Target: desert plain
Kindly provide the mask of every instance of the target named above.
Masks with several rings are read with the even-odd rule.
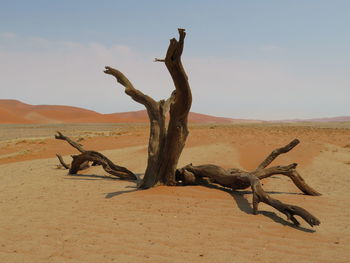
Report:
[[[276,176],[263,180],[263,187],[273,197],[285,202],[303,207],[320,219],[321,224],[313,228],[300,219],[301,226],[297,227],[290,223],[283,214],[264,204],[259,205],[259,215],[253,215],[251,206],[252,196],[250,189],[233,192],[199,186],[169,187],[161,186],[146,190],[137,191],[133,182],[112,179],[101,167],[92,167],[75,175],[67,175],[67,171],[59,167],[55,153],[61,153],[67,163],[77,151],[65,142],[54,139],[54,133],[58,130],[80,142],[87,149],[100,151],[116,163],[142,175],[146,166],[149,126],[141,123],[125,124],[0,124],[0,262],[160,262],[299,262],[349,262],[350,256],[350,136],[350,123],[338,123],[192,124],[186,146],[180,159],[179,167],[190,163],[196,165],[210,163],[227,168],[234,167],[252,171],[274,149],[285,145],[297,137],[302,142],[292,151],[277,158],[272,165],[298,163],[298,170],[308,184],[320,192],[323,196],[307,196],[301,193],[287,177]]]

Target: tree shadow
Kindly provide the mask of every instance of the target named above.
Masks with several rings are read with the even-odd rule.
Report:
[[[132,192],[139,190],[137,186],[138,183],[141,179],[142,174],[135,174],[138,179],[137,181],[133,180],[129,180],[121,179],[117,177],[107,176],[92,174],[68,174],[69,178],[65,178],[65,179],[72,180],[93,180],[91,181],[100,180],[113,180],[131,182],[136,184],[134,186],[130,185],[124,187],[127,188],[132,188],[132,190],[124,190],[108,193],[104,197],[108,199],[117,196],[127,193]]]
[[[231,189],[216,185],[212,184],[207,184],[203,186],[213,189],[215,189],[220,190],[230,194],[231,196],[235,201],[239,209],[243,212],[247,214],[253,214],[253,209],[251,203],[243,196],[247,194],[252,194],[252,191],[235,191]],[[301,226],[298,226],[282,218],[275,213],[274,212],[264,211],[258,211],[258,214],[261,214],[269,218],[275,222],[284,225],[284,226],[288,226],[301,231],[309,233],[312,233],[316,232],[315,230],[306,228]],[[267,193],[276,194],[293,194],[302,195],[302,193],[296,193],[274,192],[269,192]]]
[[[142,174],[135,174],[137,178],[137,180],[133,180],[121,179],[117,177],[101,175],[91,174],[69,174],[66,176],[71,176],[64,179],[73,180],[114,180],[121,181],[132,182],[137,184],[141,179],[140,179]]]
[[[231,195],[240,210],[245,213],[252,215],[253,211],[251,203],[246,199],[244,195],[252,194],[252,191],[247,190],[235,191],[229,188],[224,187],[219,185],[208,183],[204,183],[202,182],[201,186],[226,192]],[[297,230],[309,233],[313,233],[317,231],[296,225],[282,218],[275,213],[268,211],[258,211],[258,213],[282,225],[291,227]],[[92,174],[75,174],[70,178],[64,178],[71,180],[121,180],[120,178],[109,176],[104,176]],[[108,199],[128,193],[138,191],[137,183],[141,180],[141,174],[136,174],[138,180],[123,180],[121,181],[126,181],[135,183],[135,186],[129,185],[124,188],[133,188],[130,190],[124,190],[108,193],[104,197]],[[270,191],[266,193],[273,194],[281,194],[302,195],[302,193],[280,192],[274,191]]]
[[[276,213],[268,211],[258,211],[258,214],[261,214],[269,218],[275,222],[283,225],[288,226],[301,231],[311,233],[317,232],[313,229],[309,229],[301,226],[298,226],[278,216]]]
[[[294,195],[305,195],[304,193],[290,192],[273,191],[264,191],[268,194],[279,194]]]
[[[135,189],[131,190],[125,190],[119,191],[108,193],[106,194],[105,198],[109,199],[110,198],[121,195],[127,193],[134,192],[139,190],[136,186]],[[127,187],[130,188],[132,187]]]

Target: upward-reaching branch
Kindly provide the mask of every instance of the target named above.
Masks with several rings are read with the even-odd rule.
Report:
[[[286,153],[293,149],[294,147],[300,143],[301,142],[297,139],[292,140],[290,143],[283,147],[273,150],[269,156],[258,166],[256,170],[258,170],[262,169],[266,167],[273,162],[273,160],[277,158],[280,154]]]
[[[180,119],[188,116],[189,111],[191,107],[192,101],[192,96],[190,86],[188,82],[188,78],[181,61],[181,56],[183,51],[184,45],[184,41],[186,34],[185,29],[178,29],[179,35],[179,42],[174,38],[170,40],[170,42],[164,62],[173,80],[176,90],[176,94],[174,103],[170,110],[170,114],[173,114],[173,116]]]
[[[68,137],[62,134],[61,132],[57,131],[57,134],[55,136],[56,139],[63,140],[67,141],[72,147],[76,148],[79,152],[84,153],[86,151],[82,146],[82,145],[72,140]]]
[[[162,161],[159,174],[162,182],[167,185],[176,185],[175,174],[178,161],[185,144],[189,132],[187,126],[188,116],[192,102],[192,96],[190,87],[187,76],[181,61],[181,57],[184,46],[184,41],[186,34],[184,29],[178,29],[179,34],[179,38],[178,42],[175,38],[171,39],[164,62],[173,80],[175,88],[175,96],[174,101],[170,106],[170,117]]]
[[[123,73],[118,70],[108,66],[106,66],[104,72],[105,73],[113,76],[117,79],[118,83],[119,83],[125,87],[125,93],[130,96],[133,100],[139,103],[144,105],[149,113],[151,113],[151,117],[155,117],[154,113],[158,111],[158,104],[154,99],[147,95],[146,95],[139,90],[135,89],[131,82],[129,80]]]

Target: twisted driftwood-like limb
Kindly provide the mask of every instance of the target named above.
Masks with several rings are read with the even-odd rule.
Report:
[[[67,141],[69,144],[80,152],[84,154],[85,150],[82,145],[75,141],[70,138],[59,131],[58,130],[56,135],[55,133],[55,139]],[[66,169],[70,169],[71,165],[64,162],[64,161],[61,155],[60,154],[56,154],[57,157],[61,165]],[[90,167],[89,162],[90,161],[86,161],[82,163],[81,162],[79,169],[79,170],[83,170],[88,168]]]
[[[265,203],[273,207],[287,216],[288,220],[290,220],[296,225],[300,225],[299,221],[293,216],[297,215],[304,219],[312,228],[315,225],[319,225],[320,223],[319,219],[318,219],[310,213],[301,207],[288,204],[282,202],[269,196],[263,189],[261,185],[260,181],[255,175],[247,173],[246,176],[250,182],[253,193],[253,210],[254,214],[257,214],[259,201]]]
[[[65,163],[61,155],[56,154],[62,166],[69,170],[69,174],[77,174],[81,170],[88,169],[90,161],[94,165],[102,165],[103,169],[108,173],[114,176],[116,176],[120,179],[133,180],[138,180],[137,176],[125,167],[119,166],[115,164],[105,156],[99,152],[93,151],[86,151],[81,144],[78,143],[67,136],[63,135],[60,131],[55,136],[56,139],[64,140],[68,142],[72,146],[81,152],[81,154],[72,156],[73,160],[71,164]]]
[[[114,76],[119,84],[125,87],[125,93],[130,96],[133,100],[145,106],[150,120],[150,132],[148,148],[148,162],[144,177],[138,188],[144,189],[149,188],[159,184],[172,185],[176,185],[175,174],[179,157],[184,147],[188,134],[187,120],[192,101],[192,96],[187,76],[181,62],[181,57],[184,45],[184,41],[186,34],[184,29],[178,29],[179,35],[179,40],[171,39],[166,55],[165,59],[157,59],[154,61],[164,62],[174,82],[175,89],[168,100],[156,101],[149,96],[136,89],[124,74],[118,70],[111,67],[105,67],[104,73]],[[168,111],[170,117],[167,129],[165,119]]]
[[[61,132],[57,131],[57,134],[55,136],[56,139],[60,140],[64,140],[68,142],[72,147],[76,148],[79,152],[84,153],[85,151],[82,146],[82,145],[75,141],[74,141],[68,137],[62,134]]]
[[[206,185],[208,182],[218,184],[224,187],[230,188],[233,190],[245,189],[251,186],[253,193],[253,209],[254,213],[257,213],[258,205],[259,202],[263,202],[286,214],[287,218],[297,225],[300,223],[295,219],[294,215],[298,215],[306,221],[311,226],[320,224],[320,222],[317,218],[301,207],[282,203],[282,202],[271,197],[264,191],[259,181],[273,175],[281,174],[289,177],[298,188],[305,194],[316,196],[321,194],[308,185],[296,170],[297,163],[295,163],[285,166],[277,166],[266,168],[278,155],[288,152],[296,146],[299,142],[298,140],[294,140],[286,146],[275,150],[259,165],[257,169],[251,172],[247,172],[242,170],[233,168],[226,170],[216,165],[210,164],[195,166],[190,164],[177,170],[177,180],[181,182],[181,184],[199,184]]]
[[[258,166],[256,170],[258,170],[262,169],[266,167],[273,162],[273,160],[277,158],[280,154],[289,152],[291,150],[297,145],[301,142],[297,139],[292,140],[290,143],[283,147],[273,150],[269,156]]]
[[[66,169],[70,169],[70,164],[65,163],[61,155],[60,154],[56,154],[57,157],[59,161],[63,168],[64,167]]]
[[[63,158],[60,154],[56,154],[57,157],[62,167],[66,169],[70,169],[71,165],[72,164],[68,164],[64,162]],[[79,170],[83,170],[88,168],[90,167],[89,162],[90,161],[86,161],[82,163],[81,162],[81,166],[80,164]],[[93,163],[92,165],[94,165]]]
[[[314,190],[311,186],[309,186],[297,171],[296,169],[295,169],[297,165],[298,164],[294,163],[293,164],[286,166],[276,166],[268,168],[257,170],[251,173],[258,177],[258,179],[263,179],[269,177],[273,175],[279,175],[277,174],[288,176],[293,182],[301,191],[307,195],[317,196],[321,195],[318,191]]]
[[[115,164],[107,158],[107,157],[100,153],[95,151],[86,151],[83,153],[78,155],[74,155],[72,156],[73,160],[71,166],[69,170],[69,174],[75,174],[79,171],[82,164],[87,161],[92,162],[96,164],[101,165],[106,172],[121,179],[130,180],[137,180],[137,179],[136,175],[126,168]]]

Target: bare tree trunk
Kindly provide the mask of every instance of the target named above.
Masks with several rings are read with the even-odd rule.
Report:
[[[135,101],[142,104],[146,107],[150,122],[150,133],[148,149],[148,162],[144,177],[139,187],[144,189],[152,187],[158,184],[172,185],[176,185],[175,174],[178,161],[185,144],[188,135],[187,120],[192,101],[192,97],[188,79],[181,62],[181,57],[183,49],[185,36],[186,34],[184,29],[179,29],[179,42],[174,37],[170,42],[165,59],[155,59],[159,62],[164,62],[174,82],[175,88],[169,99],[157,102],[152,98],[135,89],[132,84],[123,73],[116,69],[110,67],[106,67],[105,73],[112,75],[116,78],[119,83],[125,87],[125,93]],[[170,109],[170,119],[166,130],[165,116]]]
[[[179,29],[180,37],[178,42],[176,39],[171,39],[166,56],[165,61],[167,68],[170,73],[176,88],[176,94],[174,103],[170,107],[170,118],[164,150],[159,174],[161,182],[168,185],[176,185],[175,174],[179,158],[185,145],[186,140],[189,132],[187,126],[188,116],[191,106],[192,100],[192,96],[187,76],[181,63],[181,59],[184,43],[185,33],[183,29]]]

